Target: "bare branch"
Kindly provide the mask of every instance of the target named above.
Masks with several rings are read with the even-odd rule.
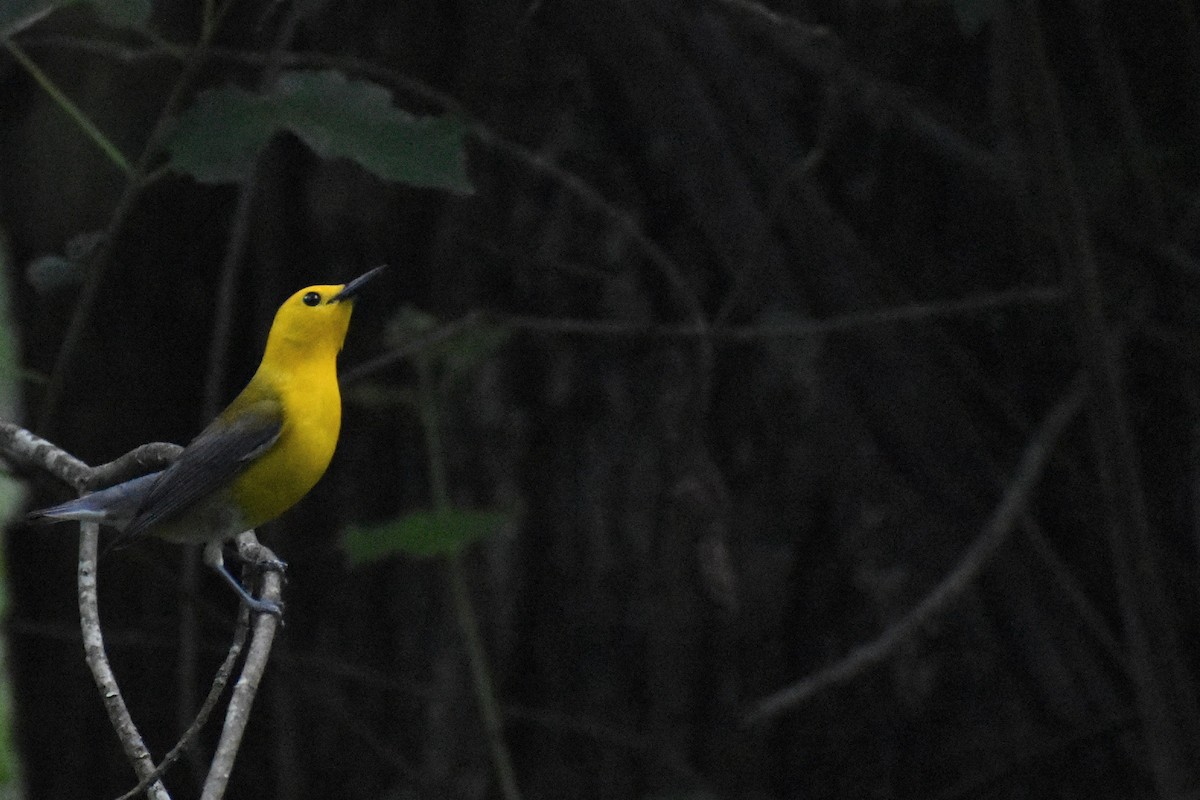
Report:
[[[470,312],[455,320],[445,323],[419,339],[407,343],[378,357],[357,365],[339,376],[343,386],[366,377],[392,365],[405,361],[457,336],[463,332],[476,326],[485,320],[483,312],[477,310]]]
[[[171,800],[159,777],[193,744],[220,697],[244,647],[248,629],[248,613],[244,606],[229,650],[194,721],[157,768],[125,704],[105,650],[98,609],[97,569],[99,526],[97,522],[83,522],[81,528],[77,582],[83,651],[112,725],[140,782],[120,799],[127,800],[144,791],[152,800]],[[156,443],[142,446],[109,463],[93,469],[51,443],[14,424],[0,421],[0,457],[24,465],[40,467],[82,491],[90,487],[112,484],[173,462],[181,448],[173,444]],[[261,676],[266,665],[278,619],[271,615],[259,615],[255,627],[256,635],[228,711],[225,728],[205,789],[205,798],[222,797]],[[246,532],[237,540],[243,559],[276,568],[281,562],[255,539],[253,532]],[[263,596],[279,604],[282,580],[278,571],[267,571],[263,580]]]
[[[99,533],[99,525],[95,522],[83,522],[81,527],[78,572],[78,595],[85,659],[99,691],[112,725],[132,766],[140,778],[149,777],[154,770],[153,761],[126,707],[106,654],[99,620],[96,573]],[[171,800],[161,781],[155,779],[146,789],[147,796],[153,800]]]
[[[776,12],[756,0],[710,0],[711,4],[724,10],[748,29],[768,40],[777,51],[811,76],[846,87],[844,98],[881,128],[898,123],[905,131],[932,151],[986,179],[994,185],[1007,188],[1015,184],[1017,177],[1012,168],[999,157],[941,122],[910,99],[910,90],[877,78],[848,58],[841,44],[830,28],[807,24],[789,16]]]
[[[1157,531],[1158,509],[1151,509],[1142,472],[1145,454],[1141,450],[1127,371],[1132,354],[1109,323],[1109,296],[1114,287],[1104,268],[1105,258],[1097,252],[1090,202],[1079,167],[1081,157],[1073,153],[1072,110],[1061,101],[1060,78],[1050,59],[1040,3],[1021,0],[1002,5],[1000,47],[1010,53],[1013,99],[1029,129],[1028,162],[1033,166],[1030,197],[1043,198],[1030,209],[1045,219],[1066,286],[1071,290],[1070,319],[1079,355],[1094,381],[1095,395],[1088,408],[1096,471],[1105,513],[1103,528],[1107,540],[1124,640],[1149,768],[1159,795],[1166,797],[1196,795],[1200,774],[1194,755],[1200,747],[1200,728],[1195,715],[1200,693],[1182,640],[1189,635],[1176,619],[1175,604],[1162,577]]]
[[[83,489],[91,474],[91,469],[83,462],[54,445],[23,428],[12,423],[0,421],[0,451],[6,459],[27,466],[39,467],[57,478],[79,490]]]
[[[87,489],[94,490],[106,488],[160,469],[164,469],[176,460],[183,447],[172,443],[155,442],[143,445],[108,463],[92,468],[86,483]]]
[[[480,324],[492,324],[534,334],[623,338],[684,339],[706,337],[718,342],[749,342],[765,339],[812,337],[882,325],[962,317],[983,312],[1031,306],[1047,306],[1059,304],[1065,299],[1065,292],[1055,287],[1031,287],[974,295],[954,300],[926,302],[847,314],[829,318],[756,325],[703,327],[690,325],[669,325],[611,320],[594,320],[490,314],[481,310],[472,311],[435,329],[423,337],[349,369],[340,376],[343,385],[347,385],[395,364],[407,360]]]
[[[228,706],[224,726],[201,795],[201,800],[220,800],[224,794],[259,685],[268,660],[279,618],[271,614],[257,614],[254,623],[254,635],[241,673]],[[257,542],[251,530],[238,537],[237,545],[243,560],[260,563],[279,562],[270,550]],[[282,575],[277,569],[269,569],[263,573],[260,598],[277,603],[281,602]]]
[[[1087,396],[1088,386],[1084,376],[1077,375],[1065,394],[1046,416],[1031,438],[1007,488],[982,531],[954,569],[912,610],[873,641],[858,647],[843,659],[777,692],[758,703],[743,721],[746,726],[758,725],[795,708],[823,690],[851,680],[886,659],[904,642],[917,634],[932,617],[943,611],[966,590],[1021,520],[1059,439],[1080,410]]]
[[[205,699],[191,724],[177,743],[150,774],[142,778],[137,785],[116,800],[131,800],[162,775],[194,744],[226,686],[244,646],[249,628],[249,611],[242,605],[232,642],[224,660],[218,669]]]
[[[1060,303],[1065,297],[1063,290],[1051,287],[1037,287],[976,295],[957,300],[909,304],[904,306],[852,313],[826,319],[804,320],[788,323],[703,328],[690,326],[649,324],[625,321],[560,319],[517,316],[497,317],[494,323],[533,333],[641,338],[686,338],[709,337],[717,341],[748,342],[762,339],[811,337],[881,325],[963,316],[985,311],[1030,305],[1048,305]]]

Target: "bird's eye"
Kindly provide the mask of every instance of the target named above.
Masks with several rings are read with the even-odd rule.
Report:
[[[321,300],[321,295],[316,292],[309,292],[304,295],[302,299],[305,305],[310,306],[316,306],[320,304]]]

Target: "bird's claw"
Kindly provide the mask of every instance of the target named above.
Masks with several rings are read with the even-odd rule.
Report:
[[[281,620],[284,612],[281,604],[270,600],[252,597],[243,601],[249,610],[256,613],[260,613],[269,614]]]
[[[288,564],[284,560],[277,558],[267,558],[254,562],[253,566],[261,572],[276,572],[281,574],[285,574],[288,568]]]

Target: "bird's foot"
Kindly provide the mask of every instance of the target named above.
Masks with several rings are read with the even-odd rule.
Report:
[[[284,560],[277,558],[265,558],[251,563],[254,568],[262,572],[276,572],[282,575],[286,573],[289,565]]]
[[[283,616],[283,608],[281,604],[273,601],[259,598],[250,597],[241,599],[251,612],[269,614],[281,620]]]

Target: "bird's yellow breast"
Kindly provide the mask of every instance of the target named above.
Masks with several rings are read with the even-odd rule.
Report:
[[[282,406],[283,424],[276,442],[235,479],[231,487],[234,499],[241,509],[247,529],[277,517],[296,503],[313,487],[326,471],[334,452],[340,431],[341,407],[336,371],[336,352],[325,358],[317,358],[287,365],[287,369],[276,369],[265,360],[252,384],[257,390],[273,395]]]

